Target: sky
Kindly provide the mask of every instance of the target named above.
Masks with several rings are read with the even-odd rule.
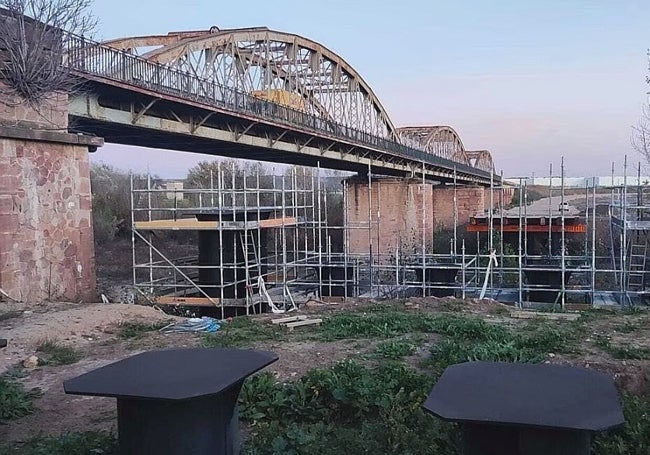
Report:
[[[321,43],[345,59],[368,82],[396,126],[427,125],[450,125],[458,132],[467,150],[490,150],[497,170],[507,176],[545,176],[552,163],[556,175],[563,157],[567,176],[609,175],[613,161],[620,175],[625,154],[631,164],[641,160],[630,144],[632,126],[638,122],[650,86],[644,82],[648,72],[647,50],[650,46],[650,1],[646,0],[509,0],[473,1],[389,0],[254,0],[222,2],[202,0],[95,0],[92,11],[100,19],[96,39],[157,34],[173,31],[260,26],[301,35]],[[91,156],[92,162],[105,162],[122,169],[146,170],[168,178],[184,177],[187,169],[207,156],[107,144]]]

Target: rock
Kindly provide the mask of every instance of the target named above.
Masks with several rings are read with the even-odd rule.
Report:
[[[33,355],[23,361],[23,367],[29,370],[35,369],[38,366],[39,360],[38,356]]]

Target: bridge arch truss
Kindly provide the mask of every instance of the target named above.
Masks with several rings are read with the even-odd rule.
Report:
[[[413,127],[401,127],[397,129],[400,140],[403,144],[423,150],[433,155],[451,160],[455,162],[488,172],[493,172],[494,166],[490,152],[484,150],[480,151],[467,151],[464,146],[457,132],[451,126],[415,126]]]
[[[206,80],[214,81],[217,86],[231,89],[296,109],[319,117],[334,130],[336,124],[356,129],[372,135],[393,140],[398,140],[396,129],[376,95],[355,69],[342,58],[319,43],[297,35],[270,30],[266,28],[254,28],[223,30],[214,27],[207,31],[171,33],[167,35],[123,38],[102,43],[136,55],[151,62],[166,65]],[[221,96],[227,97],[233,90],[224,90]]]

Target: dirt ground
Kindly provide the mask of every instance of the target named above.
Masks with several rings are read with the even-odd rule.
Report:
[[[190,333],[164,334],[153,330],[137,340],[119,338],[120,324],[126,321],[151,323],[179,319],[149,307],[120,304],[44,304],[27,308],[0,303],[0,337],[10,339],[9,346],[0,351],[0,374],[35,354],[36,348],[44,339],[54,340],[73,347],[82,353],[83,359],[73,365],[36,367],[21,381],[29,388],[37,387],[44,393],[35,400],[36,413],[0,426],[0,441],[21,441],[40,433],[55,435],[71,431],[98,430],[116,430],[116,408],[114,399],[66,395],[63,390],[63,381],[112,362],[146,350],[176,347],[192,347],[200,344],[201,336]],[[586,339],[579,355],[560,355],[549,357],[549,363],[570,363],[609,372],[614,376],[619,384],[636,393],[647,394],[650,382],[650,362],[638,360],[615,360],[603,354],[594,343],[596,336],[605,334],[618,344],[632,343],[640,347],[650,347],[650,312],[633,315],[618,315],[614,317],[594,319],[589,326],[594,335]],[[372,350],[377,341],[369,340],[346,340],[334,342],[320,342],[306,340],[258,343],[253,347],[272,351],[279,355],[279,361],[267,368],[281,380],[302,377],[309,369],[320,366],[328,366],[339,360],[360,357]],[[469,302],[463,305],[463,312],[477,314],[495,322],[510,324],[522,323],[509,317],[505,306],[495,302]],[[404,307],[435,312],[449,309],[446,299],[420,298],[407,301]],[[354,302],[340,305],[315,305],[300,309],[300,313],[325,316],[345,308],[353,308],[363,304]],[[418,358],[426,355],[434,339],[426,339],[408,362],[416,366]],[[617,329],[629,319],[639,328],[627,334]],[[257,323],[268,323],[269,315],[259,315]]]
[[[152,349],[195,347],[200,344],[200,336],[190,333],[178,333],[164,334],[153,330],[137,340],[124,340],[119,337],[120,324],[128,321],[149,323],[182,320],[146,306],[119,304],[80,304],[52,303],[35,306],[0,304],[0,336],[9,340],[7,348],[0,350],[0,375],[34,355],[38,356],[37,346],[46,340],[52,340],[80,351],[83,359],[71,365],[37,367],[21,380],[27,389],[38,388],[43,393],[35,401],[36,413],[0,426],[0,441],[21,441],[40,433],[56,435],[71,431],[116,430],[116,408],[114,399],[110,398],[65,395],[63,388],[63,381],[129,356]],[[252,347],[273,351],[281,358],[269,368],[279,379],[289,379],[302,376],[314,366],[327,366],[346,358],[352,358],[360,354],[359,346],[368,345],[363,341],[358,343],[340,342],[323,343],[305,342],[286,342],[258,343]]]

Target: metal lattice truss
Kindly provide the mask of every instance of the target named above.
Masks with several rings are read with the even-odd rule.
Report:
[[[489,151],[483,150],[479,151],[466,151],[465,153],[469,160],[468,164],[476,168],[484,170],[488,172],[493,172],[494,168],[492,157]]]
[[[419,126],[417,127],[401,127],[397,129],[398,134],[401,142],[406,145],[423,150],[434,155],[467,165],[489,172],[493,172],[494,167],[491,155],[488,151],[467,151],[464,146],[459,136],[455,130],[449,126]]]
[[[396,130],[377,97],[357,72],[342,58],[318,43],[296,35],[258,28],[223,30],[213,27],[208,31],[171,33],[167,35],[124,38],[108,41],[103,44],[137,55],[149,61],[169,66],[222,86],[315,115],[325,120],[344,125],[377,136],[398,141]]]

